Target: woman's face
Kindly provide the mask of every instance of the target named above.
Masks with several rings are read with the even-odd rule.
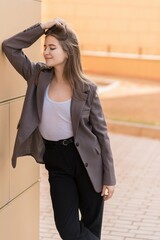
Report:
[[[46,62],[46,65],[49,67],[56,67],[54,68],[61,66],[62,68],[64,67],[68,57],[67,54],[62,48],[59,41],[54,37],[49,35],[50,36],[46,36],[44,44],[44,50],[43,54]]]

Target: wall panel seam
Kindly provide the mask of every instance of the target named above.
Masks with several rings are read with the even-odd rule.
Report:
[[[35,185],[40,182],[39,178],[37,181],[32,184],[20,193],[13,198],[11,199],[7,202],[6,201],[6,205],[5,203],[1,208],[0,206],[0,211],[4,208],[9,204],[20,196],[24,194],[22,193],[24,193]]]
[[[16,100],[18,100],[25,97],[25,95],[21,95],[21,96],[16,97],[4,100],[0,101],[0,104],[4,104],[12,102]]]

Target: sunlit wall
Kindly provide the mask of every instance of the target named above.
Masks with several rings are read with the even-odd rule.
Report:
[[[30,157],[25,157],[18,159],[18,163],[16,169],[13,169],[11,165],[11,158],[17,129],[17,124],[20,117],[26,89],[27,85],[23,78],[16,72],[10,64],[1,49],[0,52],[0,128],[0,240],[39,240],[39,165]],[[4,39],[5,39],[16,33],[25,29],[41,20],[41,4],[39,0],[16,0],[12,1],[0,1],[0,8],[1,12],[0,17],[1,23],[0,46]],[[33,61],[40,58],[39,50],[40,46],[40,42],[34,44],[31,49],[27,50],[27,54]]]
[[[58,16],[62,17],[72,24],[77,31],[79,36],[82,48],[88,50],[134,53],[155,54],[160,54],[160,0],[95,0],[42,0],[43,8],[42,16],[44,20]]]
[[[82,51],[85,50],[83,53],[83,60],[85,69],[92,72],[141,77],[158,79],[158,75],[160,75],[159,67],[160,57],[156,58],[155,56],[160,55],[160,0],[89,0],[42,0],[42,18],[44,21],[58,16],[63,18],[68,21],[78,34]],[[117,56],[113,55],[112,53],[121,53]],[[107,56],[108,52],[112,55]],[[145,56],[147,54],[149,58]],[[96,53],[100,52],[99,55]],[[90,52],[85,52],[89,50]]]

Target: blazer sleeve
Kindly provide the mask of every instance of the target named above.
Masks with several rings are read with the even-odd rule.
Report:
[[[93,98],[91,106],[90,116],[90,120],[92,127],[92,131],[96,136],[100,145],[101,150],[101,154],[103,162],[103,184],[106,185],[111,186],[116,184],[116,180],[114,167],[114,163],[111,149],[110,142],[108,134],[107,126],[102,108],[100,102],[98,95],[96,91],[94,91],[93,96]]]
[[[19,33],[8,39],[4,40],[4,42],[2,44],[2,48],[5,54],[12,65],[17,71],[18,72],[22,75],[24,79],[28,81],[31,77],[32,75],[38,67],[38,64],[36,64],[30,61],[28,57],[26,56],[22,50],[23,48],[27,48],[30,46],[44,34],[44,29],[42,29],[40,24],[36,24],[28,28],[22,32]]]

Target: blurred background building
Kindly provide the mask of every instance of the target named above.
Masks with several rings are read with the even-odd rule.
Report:
[[[159,80],[160,72],[160,0],[134,0],[87,0],[42,0],[42,18],[44,21],[58,16],[65,19],[75,29],[78,34],[81,47],[83,51],[83,61],[84,67],[88,72],[113,75],[146,78]]]

